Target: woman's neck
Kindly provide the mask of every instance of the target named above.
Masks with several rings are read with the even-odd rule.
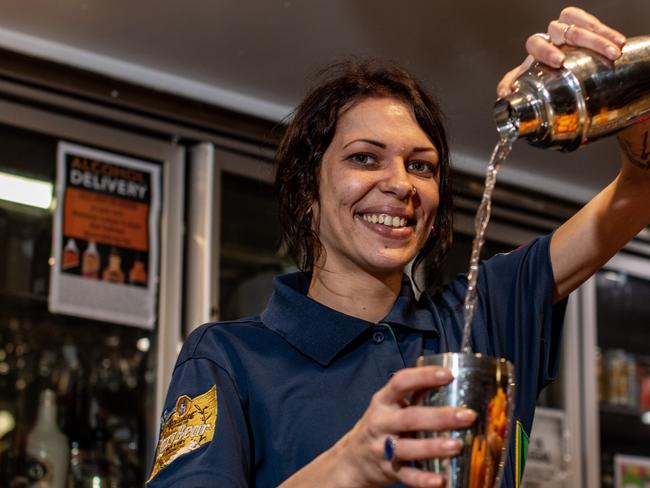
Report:
[[[311,298],[324,305],[347,315],[359,318],[369,322],[376,323],[385,317],[391,309],[401,289],[402,273],[396,273],[389,276],[378,277],[367,273],[351,272],[333,272],[316,266],[313,271],[308,294]]]

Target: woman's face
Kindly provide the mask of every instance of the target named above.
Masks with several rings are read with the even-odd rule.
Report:
[[[315,226],[324,250],[317,265],[331,272],[362,270],[377,275],[401,273],[407,263],[413,258],[429,236],[439,202],[438,182],[439,178],[438,152],[417,122],[410,106],[395,98],[368,98],[354,104],[341,113],[333,139],[322,159],[319,184],[320,201],[313,204]]]

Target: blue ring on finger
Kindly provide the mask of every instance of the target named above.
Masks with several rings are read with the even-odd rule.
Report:
[[[384,455],[386,460],[392,463],[395,459],[397,440],[394,436],[386,436],[384,444]]]

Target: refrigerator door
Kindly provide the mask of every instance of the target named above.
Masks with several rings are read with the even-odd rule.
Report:
[[[254,152],[253,147],[249,152],[219,147],[204,143],[193,148],[189,179],[193,182],[193,192],[189,199],[188,236],[188,301],[193,300],[196,305],[193,310],[186,308],[185,330],[187,334],[206,321],[226,320],[256,314],[262,311],[270,295],[272,276],[293,268],[280,245],[280,233],[273,187],[273,168],[268,159]]]
[[[32,482],[47,463],[26,457],[40,391],[51,389],[57,394],[58,426],[69,442],[70,465],[66,467],[71,485],[78,486],[93,478],[126,486],[142,486],[152,456],[158,431],[158,419],[180,341],[184,159],[184,147],[150,137],[3,99],[0,103],[0,172],[28,183],[46,184],[54,196],[57,177],[57,151],[63,143],[102,157],[81,159],[73,164],[95,165],[106,171],[134,171],[127,161],[137,161],[152,171],[146,176],[159,182],[159,194],[146,205],[105,197],[100,177],[85,182],[93,190],[83,195],[96,197],[93,208],[80,205],[64,218],[77,224],[85,219],[89,225],[128,227],[128,211],[149,211],[154,217],[144,233],[150,246],[157,246],[159,253],[150,253],[148,262],[141,252],[126,254],[121,247],[60,235],[60,255],[53,245],[54,217],[63,204],[60,200],[45,208],[9,201],[7,186],[0,188],[0,447],[0,479],[17,483]],[[51,290],[50,279],[53,269],[77,280],[89,279],[87,290],[99,286],[128,298],[150,285],[153,296],[153,322],[112,321],[110,314],[91,318],[92,310],[81,313],[51,313],[52,291],[63,292],[67,289]],[[124,184],[111,179],[111,188],[124,196]],[[96,218],[111,207],[115,220]],[[124,314],[119,304],[115,304],[115,318]],[[97,164],[104,156],[116,164]],[[160,203],[159,212],[154,213],[155,202]]]
[[[583,361],[585,412],[585,429],[584,442],[587,478],[587,486],[619,487],[628,486],[645,486],[650,480],[650,420],[647,414],[650,409],[650,331],[648,327],[650,286],[650,262],[644,257],[620,253],[611,260],[582,289],[585,339]]]
[[[215,170],[214,155],[214,146],[210,143],[202,143],[193,147],[190,152],[188,179],[189,186],[192,190],[188,195],[188,204],[190,209],[187,226],[187,248],[185,297],[186,301],[185,326],[188,331],[199,325],[213,320],[211,298],[212,271],[216,257],[213,248],[213,242],[215,229],[214,220],[214,206],[216,189],[213,183]]]

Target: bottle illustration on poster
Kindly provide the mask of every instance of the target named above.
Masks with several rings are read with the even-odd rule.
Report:
[[[102,275],[102,279],[109,282],[116,283],[124,283],[125,279],[125,275],[121,268],[121,257],[118,251],[115,247],[112,247],[110,251],[109,258],[108,267],[104,269]]]
[[[83,277],[97,279],[99,275],[100,259],[99,253],[98,253],[95,242],[92,241],[91,240],[83,254],[82,270],[81,273]]]
[[[130,269],[129,274],[129,283],[136,285],[145,286],[147,282],[147,273],[143,259],[142,261],[142,256],[138,253],[136,253],[135,262],[134,260],[133,265]]]
[[[73,268],[78,267],[80,263],[80,256],[79,251],[73,238],[69,238],[65,246],[63,254],[62,265],[62,270],[67,270]]]
[[[80,276],[85,278],[118,284],[123,284],[140,287],[147,287],[148,283],[147,276],[147,265],[141,254],[125,248],[121,248],[99,244],[93,241],[86,241],[64,237],[66,245],[61,263],[61,272],[72,275]],[[72,254],[71,245],[75,246],[76,259]]]

